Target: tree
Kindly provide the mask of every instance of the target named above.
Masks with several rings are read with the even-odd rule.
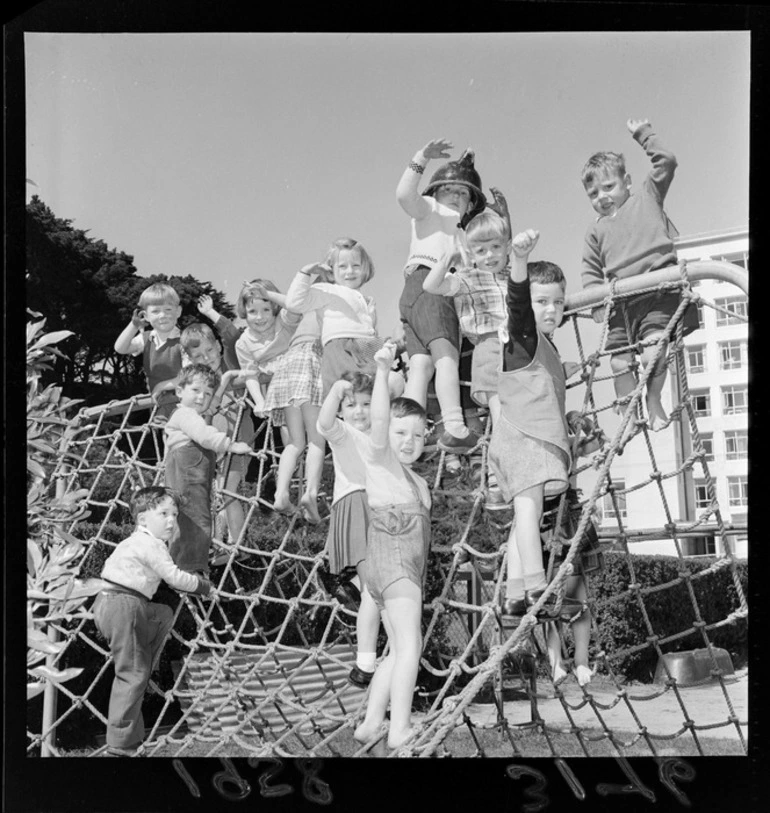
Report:
[[[60,219],[35,195],[27,206],[27,295],[29,307],[46,312],[50,329],[72,331],[73,335],[62,343],[63,354],[56,359],[53,369],[46,374],[44,381],[60,383],[66,395],[96,402],[125,397],[145,391],[146,387],[140,359],[116,354],[113,348],[117,335],[130,318],[142,290],[154,282],[165,281],[179,291],[183,312],[180,321],[182,326],[194,321],[207,321],[197,312],[196,301],[201,294],[210,294],[219,313],[234,319],[234,311],[222,294],[208,282],[201,282],[190,276],[139,276],[131,255],[110,248],[102,241],[89,237],[87,231],[74,228],[69,220]]]

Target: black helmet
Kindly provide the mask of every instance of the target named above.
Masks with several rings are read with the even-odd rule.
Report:
[[[460,220],[460,227],[464,228],[473,217],[483,211],[486,205],[486,199],[482,189],[481,177],[474,167],[474,150],[466,149],[458,161],[451,161],[438,168],[423,191],[423,195],[435,196],[436,189],[441,185],[450,183],[457,184],[467,187],[471,193],[471,202],[468,210]]]

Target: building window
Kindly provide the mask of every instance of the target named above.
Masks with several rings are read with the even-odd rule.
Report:
[[[716,550],[715,540],[713,536],[700,536],[682,540],[683,555],[688,556],[695,556],[716,555]]]
[[[746,365],[747,348],[747,344],[745,340],[735,340],[719,343],[720,357],[720,369],[725,370],[740,369]]]
[[[698,323],[698,328],[703,329],[705,325],[704,306],[702,302],[698,302],[696,305],[697,309]]]
[[[699,417],[707,417],[711,415],[710,394],[708,390],[703,390],[701,391],[691,391],[692,402],[695,415]]]
[[[711,504],[711,499],[706,480],[694,480],[695,504],[696,508],[700,510],[706,510]]]
[[[748,503],[748,478],[744,475],[732,476],[727,478],[728,482],[729,505],[732,507],[747,507]]]
[[[745,323],[748,316],[747,310],[748,306],[747,297],[726,297],[714,299],[714,305],[727,311],[727,313],[716,310],[716,323],[717,327],[722,327],[727,325]]]
[[[739,414],[747,412],[747,385],[733,385],[722,388],[722,399],[723,413],[726,415]]]
[[[687,356],[686,367],[688,373],[700,373],[705,372],[706,366],[705,345],[695,345],[687,348]]]
[[[733,430],[725,432],[725,452],[728,460],[742,459],[748,457],[748,439],[747,430]]]
[[[705,453],[705,461],[714,461],[713,444],[713,434],[708,434],[700,433],[700,440]]]
[[[614,503],[613,500],[613,495],[605,494],[603,498],[603,516],[608,519],[627,519],[627,509],[624,479],[613,479]]]

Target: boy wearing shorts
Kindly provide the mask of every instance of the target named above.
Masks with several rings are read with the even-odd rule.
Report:
[[[599,152],[591,156],[583,168],[581,177],[584,188],[598,217],[586,233],[582,261],[582,281],[585,288],[654,271],[677,263],[673,242],[678,233],[666,214],[663,205],[677,165],[675,155],[665,148],[647,120],[628,119],[627,128],[652,161],[652,168],[636,194],[631,189],[631,176],[626,172],[624,155],[612,152]],[[646,341],[640,357],[644,366],[649,364],[656,350],[655,342],[661,337],[681,301],[677,291],[664,291],[636,295],[616,302],[609,320],[609,331],[606,344],[607,351]],[[646,397],[650,429],[662,429],[667,420],[661,397],[666,375],[665,356],[661,355],[647,382]],[[612,354],[611,360],[616,396],[619,401],[631,394],[636,383],[630,368],[632,351]],[[695,304],[690,302],[683,316],[684,336],[699,327]],[[595,308],[594,319],[600,323],[604,321],[604,308]],[[621,402],[614,407],[619,414],[625,405]]]

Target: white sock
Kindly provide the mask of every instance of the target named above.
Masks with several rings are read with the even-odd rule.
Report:
[[[468,437],[469,431],[465,425],[461,408],[456,408],[446,411],[442,411],[442,419],[445,430],[455,437],[460,438]]]
[[[376,657],[376,652],[358,652],[357,654],[356,663],[357,667],[363,671],[370,672],[375,671]]]

